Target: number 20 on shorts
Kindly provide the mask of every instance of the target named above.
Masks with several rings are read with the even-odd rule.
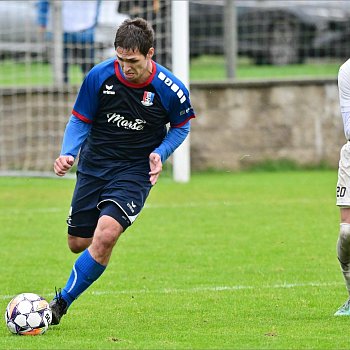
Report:
[[[346,191],[346,187],[337,186],[337,195],[338,199],[339,197],[341,198],[345,196]]]

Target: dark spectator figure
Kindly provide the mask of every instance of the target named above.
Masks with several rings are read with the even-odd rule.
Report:
[[[69,65],[74,63],[80,66],[83,74],[86,75],[90,69],[95,65],[95,56],[94,43],[95,29],[97,22],[101,0],[88,1],[70,0],[61,1],[62,7],[62,21],[64,49],[63,62],[63,70],[64,82],[68,84],[69,78]],[[52,10],[50,5],[50,1],[44,0],[38,1],[38,24],[42,31],[47,32],[48,39],[51,40],[52,36]]]

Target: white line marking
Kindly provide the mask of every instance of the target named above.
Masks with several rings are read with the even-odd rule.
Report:
[[[322,283],[314,282],[307,283],[293,284],[288,283],[271,285],[261,286],[246,286],[242,285],[232,286],[206,286],[190,288],[180,289],[170,289],[154,290],[144,289],[140,290],[128,291],[94,291],[90,293],[94,295],[119,294],[167,294],[190,293],[196,293],[209,291],[210,292],[233,291],[242,290],[265,289],[284,289],[306,287],[330,287],[334,286],[343,285],[343,283],[337,282],[326,282]]]
[[[307,283],[287,283],[270,285],[258,286],[246,286],[242,285],[232,286],[205,286],[189,288],[172,288],[155,290],[147,289],[134,290],[106,291],[87,291],[86,293],[97,296],[102,295],[122,295],[128,294],[132,295],[137,294],[171,294],[190,293],[213,292],[234,291],[243,290],[266,289],[287,289],[292,288],[315,287],[329,287],[340,286],[344,284],[340,282],[309,282]],[[13,295],[0,295],[0,300],[8,299],[9,300],[13,298]],[[44,295],[53,296],[55,293],[41,293]]]

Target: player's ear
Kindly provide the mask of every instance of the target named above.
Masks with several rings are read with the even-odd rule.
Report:
[[[146,56],[147,59],[152,59],[152,58],[154,54],[154,49],[155,48],[151,47],[148,52]]]

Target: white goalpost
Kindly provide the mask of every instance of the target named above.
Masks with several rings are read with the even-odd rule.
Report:
[[[171,21],[172,25],[171,29],[172,35],[172,72],[184,83],[187,88],[189,88],[189,5],[188,1],[175,0],[171,2],[172,7],[171,12]],[[188,182],[190,179],[190,136],[188,136],[184,143],[177,149],[173,155],[173,179],[178,182]]]

